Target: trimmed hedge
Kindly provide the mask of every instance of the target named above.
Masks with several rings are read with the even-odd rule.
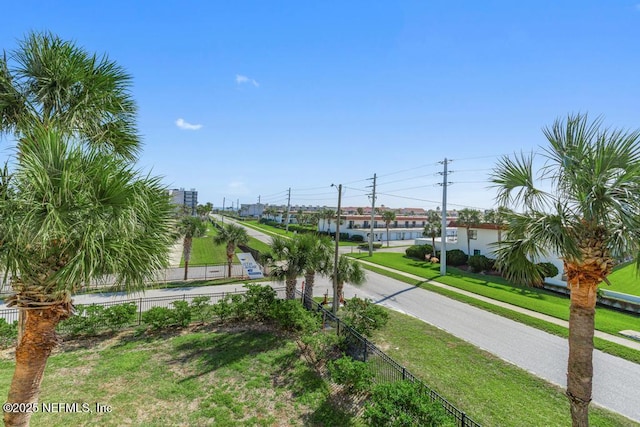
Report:
[[[404,251],[407,257],[418,259],[424,261],[427,254],[433,254],[433,246],[426,244],[422,245],[415,245],[411,246]]]

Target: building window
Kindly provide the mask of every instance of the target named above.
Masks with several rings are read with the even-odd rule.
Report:
[[[471,239],[476,240],[477,238],[477,230],[468,230],[468,235],[470,240]]]
[[[481,251],[479,249],[475,249],[474,248],[473,253],[474,256],[481,255]]]

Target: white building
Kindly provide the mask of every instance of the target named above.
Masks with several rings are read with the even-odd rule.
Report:
[[[449,223],[449,227],[457,229],[457,239],[447,238],[446,250],[460,249],[469,256],[476,255],[483,255],[489,258],[495,259],[495,254],[496,244],[501,240],[504,229],[493,224],[480,224],[469,228],[469,232],[467,235],[467,229],[454,221]],[[550,253],[545,257],[535,261],[536,263],[545,262],[550,262],[558,268],[559,274],[553,277],[545,278],[545,282],[561,286],[566,286],[566,282],[563,278],[564,264],[557,254]],[[415,244],[419,245],[426,244],[432,245],[431,238],[423,237],[415,240]],[[436,250],[440,251],[441,245],[440,238],[436,238],[435,242]],[[469,234],[469,240],[466,239]]]
[[[173,204],[177,205],[180,209],[184,208],[186,213],[195,216],[197,213],[196,209],[198,202],[197,196],[197,192],[194,187],[190,190],[186,190],[183,188],[178,189],[173,189],[169,190],[170,197]]]
[[[422,236],[426,222],[426,217],[423,215],[397,215],[395,220],[389,224],[388,237],[386,224],[381,215],[374,215],[373,224],[373,241],[402,240],[413,240]],[[345,215],[341,215],[340,233],[345,233],[350,236],[359,235],[363,237],[363,241],[368,241],[371,230],[371,215]],[[320,218],[318,225],[318,232],[336,233],[336,218],[329,220],[325,218]]]

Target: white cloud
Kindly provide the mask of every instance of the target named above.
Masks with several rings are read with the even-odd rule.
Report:
[[[183,119],[182,118],[178,118],[175,123],[180,129],[187,130],[198,130],[204,127],[200,124],[191,124],[187,122]]]
[[[254,79],[250,78],[246,76],[237,74],[235,79],[237,84],[239,85],[244,84],[251,84],[256,87],[259,87],[259,83]]]

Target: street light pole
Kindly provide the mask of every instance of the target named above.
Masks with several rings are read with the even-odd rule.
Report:
[[[340,224],[341,196],[342,188],[342,184],[338,184],[338,202],[336,220],[335,250],[334,257],[333,287],[333,291],[332,312],[334,315],[337,313],[340,296],[337,295],[338,291],[338,274],[339,252]],[[336,186],[333,183],[332,186]]]

